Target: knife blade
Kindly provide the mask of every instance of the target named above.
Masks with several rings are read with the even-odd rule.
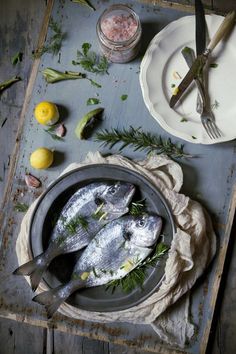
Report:
[[[198,56],[193,63],[191,67],[183,79],[180,84],[175,90],[175,91],[170,100],[169,105],[172,109],[174,106],[189,86],[196,77],[201,74],[201,73],[209,55],[211,52],[223,38],[232,28],[234,24],[235,20],[235,11],[231,11],[233,12],[228,13],[210,42],[204,53]]]
[[[197,56],[203,54],[204,50],[205,52],[206,44],[206,28],[205,17],[204,8],[202,4],[201,0],[195,0],[195,19],[196,23],[195,28],[196,50],[196,52]]]

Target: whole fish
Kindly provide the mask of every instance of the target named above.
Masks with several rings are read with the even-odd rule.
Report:
[[[113,221],[104,227],[94,238],[89,244],[80,257],[75,266],[70,281],[66,284],[58,287],[49,291],[44,292],[34,297],[33,300],[46,306],[49,319],[62,303],[74,292],[79,289],[87,287],[92,287],[106,284],[113,280],[122,278],[141,263],[152,251],[152,246],[154,246],[160,234],[162,226],[162,219],[158,216],[144,215],[140,217],[136,217],[128,215]]]
[[[48,247],[45,252],[39,255],[30,261],[16,269],[12,274],[23,275],[30,275],[31,285],[32,289],[36,290],[44,272],[55,257],[59,255],[79,250],[88,245],[88,244],[101,228],[112,220],[116,219],[130,211],[128,207],[136,188],[131,183],[119,182],[106,182],[92,183],[81,188],[75,193],[72,196],[63,208],[53,230]]]

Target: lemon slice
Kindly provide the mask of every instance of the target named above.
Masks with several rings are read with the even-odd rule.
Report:
[[[30,163],[33,168],[38,169],[45,169],[49,167],[53,162],[53,151],[50,150],[44,147],[43,147],[36,149],[30,156]]]
[[[56,123],[59,119],[59,114],[57,106],[54,103],[50,102],[44,101],[36,105],[34,112],[35,117],[38,122],[43,125],[52,125]]]

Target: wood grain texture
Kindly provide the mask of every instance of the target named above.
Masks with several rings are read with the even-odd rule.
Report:
[[[23,323],[19,325],[19,323],[15,321],[9,320],[5,320],[0,322],[0,342],[1,340],[0,349],[0,354],[33,354],[46,353],[45,337],[46,333],[46,329],[38,327],[33,327],[27,324]]]

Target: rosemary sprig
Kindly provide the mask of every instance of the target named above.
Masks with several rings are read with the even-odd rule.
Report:
[[[16,82],[21,81],[21,78],[16,76],[14,77],[12,77],[12,78],[1,83],[0,84],[0,93],[2,93],[5,89],[9,87]]]
[[[142,199],[142,200],[134,202],[132,202],[130,208],[129,213],[134,216],[138,216],[143,214],[143,212],[144,214],[146,210],[146,206],[145,204],[146,200],[144,199]]]
[[[19,212],[26,212],[29,208],[29,206],[27,204],[23,203],[17,203],[16,205],[15,203],[14,210],[15,210]]]
[[[83,43],[82,46],[82,51],[77,50],[77,61],[73,60],[72,63],[74,65],[81,65],[82,68],[87,71],[90,72],[98,74],[103,74],[107,73],[108,75],[108,62],[105,56],[100,56],[95,53],[95,52],[90,50],[92,44],[88,43]]]
[[[142,288],[144,282],[146,278],[146,274],[147,270],[151,267],[155,267],[160,257],[161,257],[168,251],[169,247],[163,243],[158,243],[154,251],[153,255],[149,257],[138,265],[138,266],[125,276],[124,278],[120,279],[116,279],[109,282],[106,287],[106,290],[111,289],[112,293],[119,287],[121,288],[124,293],[128,293],[135,289],[138,286]]]
[[[70,222],[65,225],[66,229],[70,235],[74,235],[76,232],[78,226],[80,226],[85,230],[89,229],[88,228],[88,222],[84,216],[78,215],[77,217],[73,218]]]
[[[183,151],[184,145],[179,145],[172,143],[171,139],[164,140],[161,136],[157,136],[151,133],[147,132],[143,132],[140,127],[136,129],[130,126],[129,130],[125,129],[119,130],[114,128],[110,130],[105,129],[100,131],[96,135],[95,141],[102,142],[104,146],[114,147],[117,143],[122,143],[119,149],[119,151],[123,150],[125,147],[130,146],[136,151],[142,151],[146,150],[149,154],[154,151],[159,154],[163,153],[170,157],[177,158],[188,158],[193,156],[186,153]]]
[[[62,30],[58,23],[51,18],[49,22],[49,28],[50,28],[52,32],[52,36],[50,37],[45,45],[39,48],[32,52],[33,58],[40,58],[43,54],[47,53],[51,53],[53,56],[58,54],[61,48],[63,40],[65,39],[66,34],[62,32]]]
[[[94,6],[88,1],[86,0],[71,0],[72,2],[82,4],[80,5],[84,5],[90,8],[95,11],[96,10]]]

